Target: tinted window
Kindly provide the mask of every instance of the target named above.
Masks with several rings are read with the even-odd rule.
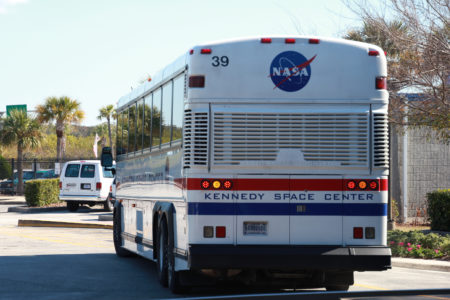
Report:
[[[150,145],[151,139],[151,115],[152,99],[152,95],[150,94],[151,95],[146,96],[144,100],[144,117],[145,121],[144,122],[144,144],[143,148],[148,148],[152,145]]]
[[[136,151],[136,116],[137,118],[136,109],[136,104],[133,104],[133,105],[129,107],[129,135],[128,152],[132,152]]]
[[[161,133],[160,129],[161,123],[161,88],[160,88],[154,92],[153,95],[152,119],[152,147],[159,147],[161,142]]]
[[[122,115],[120,112],[117,117],[116,130],[116,156],[122,154]]]
[[[108,171],[107,169],[103,168],[103,177],[108,178],[114,178],[114,176],[110,168]]]
[[[163,87],[162,113],[162,143],[169,143],[171,140],[172,113],[172,82],[167,82]]]
[[[79,173],[80,165],[78,164],[69,164],[66,169],[65,173],[65,177],[78,177]]]
[[[128,151],[128,110],[126,110],[122,112],[122,141],[121,145],[122,149],[121,154],[126,154]]]
[[[94,178],[95,176],[95,165],[83,165],[81,170],[81,174],[80,177],[83,178]]]
[[[26,180],[34,179],[34,172],[23,172],[23,179]]]
[[[143,133],[143,116],[144,110],[143,99],[142,99],[138,101],[137,105],[137,109],[136,126],[137,126],[136,131],[136,146],[137,150],[142,150],[143,148],[143,141],[142,137]]]
[[[179,76],[174,80],[173,99],[173,111],[172,134],[172,140],[174,141],[182,138],[182,125],[183,121],[184,101],[184,74]]]

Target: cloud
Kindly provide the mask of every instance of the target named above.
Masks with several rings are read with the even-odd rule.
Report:
[[[16,5],[21,4],[27,3],[30,1],[28,0],[0,0],[0,14],[5,14],[8,12],[8,8],[9,8]]]

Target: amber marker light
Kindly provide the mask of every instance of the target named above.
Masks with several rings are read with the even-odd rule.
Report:
[[[367,182],[363,180],[359,182],[358,185],[359,189],[364,190],[367,188]]]
[[[221,186],[221,182],[218,180],[214,180],[212,184],[213,188],[215,189],[219,189]]]

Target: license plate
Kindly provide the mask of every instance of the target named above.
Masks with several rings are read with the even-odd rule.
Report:
[[[81,184],[81,189],[91,189],[91,184]]]
[[[268,222],[250,221],[252,222],[244,222],[243,224],[244,226],[243,227],[244,235],[267,235],[267,232]]]

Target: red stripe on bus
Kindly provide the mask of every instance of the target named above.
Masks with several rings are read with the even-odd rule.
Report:
[[[239,179],[228,179],[233,182],[233,186],[232,190],[241,191],[305,191],[303,190],[312,191],[352,191],[344,186],[344,182],[347,180],[337,179],[253,179],[241,178]],[[202,178],[187,178],[187,180],[183,183],[187,190],[203,190],[201,186]],[[381,179],[379,186],[381,191],[388,191],[388,183],[387,179]],[[360,180],[364,180],[369,182],[375,179],[357,179]],[[212,181],[214,179],[208,179]],[[358,189],[353,191],[359,191]],[[218,178],[218,180],[223,180]]]

